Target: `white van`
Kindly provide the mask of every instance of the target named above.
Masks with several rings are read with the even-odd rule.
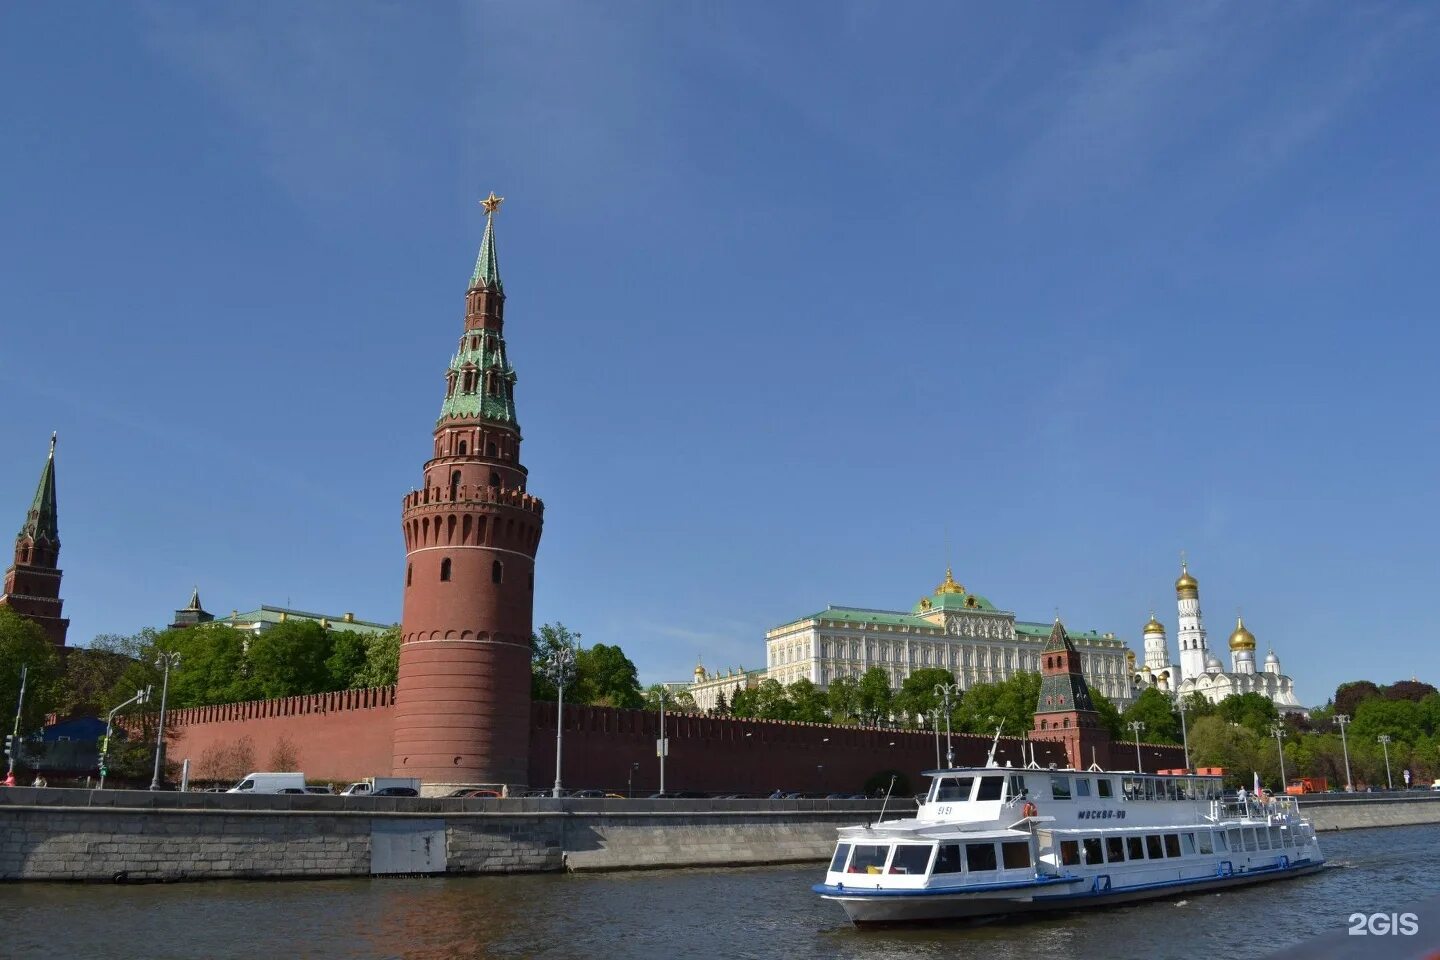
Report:
[[[254,772],[249,774],[226,792],[235,793],[275,794],[285,792],[293,792],[304,793],[306,787],[304,774],[300,772]]]

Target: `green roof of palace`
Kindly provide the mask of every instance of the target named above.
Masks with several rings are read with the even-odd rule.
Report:
[[[392,625],[357,619],[346,620],[344,615],[330,615],[274,606],[263,605],[256,610],[243,613],[237,612],[222,620],[217,620],[220,624],[233,623],[266,623],[277,624],[282,622],[295,621],[325,622],[329,628],[336,630],[345,630],[368,634],[382,632],[390,629]]]
[[[32,503],[18,537],[58,543],[58,516],[54,462],[55,438],[52,434],[49,456],[44,467]]]
[[[480,287],[494,288],[503,292],[503,285],[499,272],[493,226],[493,215],[487,217],[486,227],[470,284],[471,288]]]

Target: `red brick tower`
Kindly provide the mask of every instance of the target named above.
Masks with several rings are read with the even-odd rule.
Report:
[[[1094,707],[1081,667],[1081,658],[1061,623],[1057,618],[1041,654],[1042,682],[1031,738],[1063,742],[1070,767],[1083,770],[1093,762],[1108,762],[1111,739]]]
[[[17,537],[13,564],[5,573],[0,604],[40,626],[53,643],[62,648],[65,644],[69,621],[61,616],[63,603],[59,596],[62,572],[58,567],[59,541],[54,458],[56,439],[52,434],[49,455],[24,524]]]
[[[464,330],[447,372],[445,399],[434,432],[433,456],[424,466],[424,488],[404,497],[402,518],[407,557],[393,745],[393,773],[424,778],[428,794],[450,784],[528,784],[534,557],[541,537],[543,503],[526,492],[527,472],[519,457],[521,438],[514,407],[515,373],[507,358],[502,332],[505,297],[498,269],[493,219],[501,200],[492,193],[484,202],[488,223],[467,294]]]

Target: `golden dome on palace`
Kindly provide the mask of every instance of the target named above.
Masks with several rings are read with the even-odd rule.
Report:
[[[1232,651],[1247,650],[1252,651],[1256,649],[1256,641],[1254,635],[1243,625],[1243,618],[1237,617],[1237,625],[1235,630],[1229,638],[1229,646]]]
[[[1182,564],[1182,573],[1175,584],[1176,593],[1182,597],[1192,598],[1198,595],[1198,582],[1188,571],[1188,566]]]
[[[1165,626],[1157,620],[1152,612],[1149,620],[1145,625],[1142,631],[1143,634],[1149,634],[1156,633],[1165,634]]]
[[[965,593],[964,587],[953,578],[953,574],[951,568],[947,566],[944,580],[935,590],[935,594],[961,594]]]

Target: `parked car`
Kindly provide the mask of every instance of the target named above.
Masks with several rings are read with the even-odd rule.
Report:
[[[545,789],[535,789],[521,793],[519,796],[523,798],[547,798],[553,796],[553,790]],[[566,795],[562,789],[561,794],[562,797]]]
[[[451,796],[460,796],[467,799],[482,799],[501,798],[500,792],[492,789],[467,789],[452,793]]]
[[[391,787],[384,787],[374,791],[370,795],[374,797],[419,797],[419,791],[412,787],[405,787],[393,786]]]
[[[353,796],[380,795],[378,791],[387,788],[405,787],[414,789],[418,793],[421,786],[420,778],[404,777],[373,777],[350,784],[342,791],[342,795]]]
[[[271,791],[274,793],[280,794],[303,795],[307,794],[307,790],[303,788],[286,787]]]
[[[237,793],[249,792],[258,793],[304,792],[305,784],[303,772],[254,772],[249,774],[226,792]]]
[[[605,791],[595,789],[584,789],[569,794],[570,798],[581,799],[602,799],[606,797]]]
[[[319,795],[335,795],[336,791],[332,785],[307,785],[304,790],[305,793]]]

